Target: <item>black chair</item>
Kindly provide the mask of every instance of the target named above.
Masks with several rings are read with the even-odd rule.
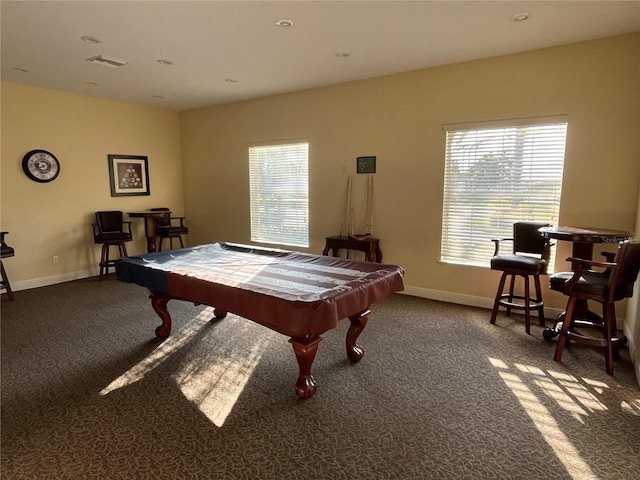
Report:
[[[524,221],[513,224],[513,237],[492,240],[495,244],[494,255],[491,259],[491,269],[502,271],[501,277],[492,312],[490,323],[495,325],[499,307],[506,307],[506,315],[510,317],[512,309],[524,310],[526,332],[530,335],[530,310],[538,310],[540,326],[545,326],[544,308],[539,275],[546,274],[549,261],[551,244],[539,231],[540,227],[548,226],[548,223]],[[524,279],[524,292],[521,296],[514,293],[515,282],[518,275]],[[506,241],[512,242],[513,246],[511,254],[500,254],[500,244]],[[533,299],[530,293],[529,277],[533,277],[536,295]],[[507,278],[511,279],[508,293],[503,293]]]
[[[102,244],[102,250],[100,264],[99,262],[100,270],[99,280],[108,274],[108,267],[115,267],[115,260],[110,260],[109,255],[109,250],[111,246],[118,246],[120,257],[127,257],[126,247],[125,242],[132,241],[131,222],[123,220],[123,211],[99,211],[95,213],[96,223],[92,224],[94,236],[94,242],[97,244]]]
[[[14,248],[8,246],[5,242],[5,236],[10,232],[4,231],[0,233],[0,241],[1,245],[0,250],[0,272],[1,276],[0,289],[5,289],[9,300],[14,300],[14,295],[5,269],[1,259],[11,257],[13,257],[15,253]]]
[[[164,214],[156,218],[156,230],[159,240],[157,251],[162,251],[162,244],[164,239],[168,238],[170,242],[170,249],[173,249],[173,239],[178,238],[180,242],[180,247],[184,249],[184,244],[181,236],[188,234],[189,230],[184,224],[185,216],[171,216],[170,208],[162,207],[157,208],[152,208],[151,211],[164,212]]]
[[[615,307],[615,302],[632,296],[634,284],[640,270],[640,243],[620,242],[614,261],[600,262],[570,257],[566,259],[572,263],[573,272],[561,272],[551,276],[549,285],[552,290],[562,292],[569,297],[565,312],[559,317],[562,322],[555,353],[554,360],[560,362],[565,347],[572,341],[593,346],[605,348],[605,367],[607,374],[613,375],[614,367],[614,359],[618,353],[618,349],[626,344],[627,340],[623,334],[617,331]],[[586,308],[587,299],[602,304],[602,317],[597,316]],[[594,330],[601,335],[596,337],[587,333]],[[605,269],[601,271],[592,270],[592,267]]]

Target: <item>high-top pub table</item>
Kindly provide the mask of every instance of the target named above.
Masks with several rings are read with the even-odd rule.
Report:
[[[539,230],[545,237],[565,241],[569,241],[573,243],[572,252],[572,257],[588,260],[592,260],[594,244],[611,244],[615,245],[631,237],[631,233],[626,231],[590,227],[551,226],[547,227],[543,227]],[[587,300],[579,300],[576,304],[576,318],[583,318],[595,323],[601,323],[601,318],[595,313],[588,310]],[[554,327],[550,328],[546,328],[543,332],[543,336],[546,340],[550,340],[559,334],[562,326],[562,320],[567,312],[563,312],[558,316],[558,321]]]
[[[172,212],[145,210],[147,211],[132,212],[128,212],[129,217],[136,218],[143,218],[145,222],[145,234],[147,241],[147,252],[150,253],[157,251],[156,242],[157,234],[156,221],[158,218]]]
[[[573,251],[572,256],[576,258],[580,258],[591,261],[593,253],[593,247],[596,243],[617,245],[619,242],[630,238],[631,233],[624,231],[600,228],[557,226],[558,227],[551,226],[547,227],[541,227],[540,232],[547,238],[551,238],[564,241],[569,241],[573,242]]]

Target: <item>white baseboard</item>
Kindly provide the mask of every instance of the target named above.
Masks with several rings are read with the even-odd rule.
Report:
[[[47,286],[90,277],[97,276],[99,272],[98,268],[93,269],[67,273],[46,277],[36,278],[23,281],[13,282],[11,284],[12,289],[14,292]]]
[[[492,310],[495,298],[488,298],[435,290],[416,287],[406,286],[404,291],[399,293],[413,296],[457,304],[482,308]],[[556,318],[563,310],[545,307],[545,317],[548,319]]]

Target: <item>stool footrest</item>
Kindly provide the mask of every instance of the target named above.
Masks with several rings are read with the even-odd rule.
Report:
[[[526,304],[526,298],[523,296],[503,294],[499,303],[500,306],[506,307],[514,309],[519,309],[524,310],[527,308]],[[544,306],[544,302],[533,298],[529,298],[528,301],[529,302],[528,307],[529,309],[533,309],[540,308]],[[520,300],[523,302],[515,302],[512,300]],[[511,300],[504,300],[506,299],[513,299]]]

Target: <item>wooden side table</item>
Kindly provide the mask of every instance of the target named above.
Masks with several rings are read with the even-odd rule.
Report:
[[[365,252],[365,261],[374,261],[381,264],[382,258],[382,253],[379,246],[379,239],[375,238],[367,237],[363,239],[358,239],[350,237],[340,236],[331,236],[326,238],[326,243],[323,251],[323,255],[328,255],[329,251],[333,251],[333,256],[337,257],[340,249],[355,250]]]

